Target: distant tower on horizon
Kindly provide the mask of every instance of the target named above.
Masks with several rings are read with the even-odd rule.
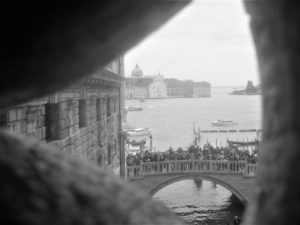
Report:
[[[142,77],[143,75],[143,71],[140,69],[138,64],[136,64],[135,68],[132,70],[131,75],[133,77]]]

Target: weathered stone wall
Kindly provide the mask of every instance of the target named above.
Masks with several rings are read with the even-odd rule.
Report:
[[[179,219],[172,213],[157,202],[153,202],[148,195],[137,188],[103,170],[60,152],[43,143],[16,136],[0,131],[0,176],[4,181],[0,186],[0,204],[1,208],[0,221],[1,224],[19,224],[17,225],[30,224],[36,225],[43,224],[50,225],[57,224],[68,225],[66,224],[91,225],[101,224],[114,225],[138,225],[147,224],[168,225],[184,225],[185,223]]]
[[[60,115],[61,119],[61,133],[60,140],[48,142],[55,145],[60,149],[68,153],[73,154],[83,159],[94,162],[95,164],[102,165],[108,165],[108,153],[106,150],[108,145],[110,145],[112,153],[119,152],[119,148],[114,149],[115,145],[114,141],[119,142],[118,132],[120,131],[119,122],[120,113],[119,112],[119,107],[115,108],[114,104],[119,105],[118,87],[108,88],[103,89],[99,88],[78,87],[70,90],[69,93],[73,92],[75,99],[67,100],[70,98],[61,98],[65,101],[59,103],[61,107]],[[84,114],[85,116],[84,120],[86,120],[83,126],[79,129],[79,122],[78,109],[80,99],[85,102]],[[116,159],[110,161],[118,161],[118,157],[114,154],[111,155]],[[107,113],[109,105],[111,114],[108,117]],[[68,107],[71,103],[71,107],[69,110]],[[108,106],[107,101],[111,102]]]
[[[46,142],[54,146],[63,152],[76,156],[84,160],[100,166],[105,166],[119,175],[120,165],[120,149],[121,145],[120,132],[121,129],[120,124],[121,115],[120,102],[120,90],[122,83],[118,82],[113,83],[101,79],[101,73],[98,73],[96,79],[92,80],[87,79],[78,84],[44,98],[38,100],[34,100],[25,104],[12,108],[7,111],[1,111],[1,126],[6,128],[11,132],[32,137],[39,140]],[[115,60],[114,67],[108,69],[112,71],[116,71],[115,67],[119,60]],[[84,107],[80,110],[80,101],[84,103]],[[83,124],[80,124],[80,119],[82,119]]]
[[[24,134],[36,138],[40,140],[45,140],[46,136],[45,119],[45,106],[46,98],[32,101],[26,104],[20,105],[7,111],[0,110],[0,126],[8,128],[6,129],[17,134]]]
[[[300,168],[300,144],[299,140],[300,136],[300,119],[299,115],[300,107],[300,82],[299,77],[300,65],[299,61],[300,47],[300,2],[291,0],[274,0],[272,1],[263,0],[259,1],[244,1],[247,11],[251,18],[250,22],[253,38],[255,44],[262,84],[263,104],[263,137],[262,150],[260,156],[260,164],[257,173],[254,199],[250,202],[245,220],[245,224],[250,225],[270,225],[293,224],[300,224],[300,184],[299,180]]]

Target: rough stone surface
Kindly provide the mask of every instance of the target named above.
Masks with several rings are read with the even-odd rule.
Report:
[[[79,83],[43,98],[30,101],[23,104],[13,107],[8,110],[0,110],[0,127],[8,130],[14,133],[29,136],[52,145],[62,151],[76,156],[91,163],[103,166],[115,172],[115,174],[120,174],[120,161],[125,160],[119,156],[122,148],[122,139],[120,134],[121,128],[121,122],[122,111],[120,107],[121,100],[120,91],[123,77],[119,76],[123,73],[118,69],[124,63],[121,57],[114,60],[111,64],[92,76]],[[107,82],[105,74],[111,75],[110,80]]]
[[[152,202],[149,196],[137,188],[119,179],[111,174],[102,171],[98,168],[85,164],[77,159],[67,156],[60,152],[50,148],[46,145],[11,135],[4,132],[0,132],[0,175],[2,182],[0,189],[0,205],[1,209],[0,220],[0,224],[70,224],[109,224],[113,225],[122,224],[185,224],[179,219],[158,203]]]
[[[293,224],[300,224],[300,184],[299,180],[300,168],[300,151],[299,147],[300,127],[300,119],[299,115],[300,103],[300,85],[299,78],[300,66],[299,62],[300,46],[300,5],[299,1],[286,0],[279,0],[269,1],[245,1],[246,8],[251,17],[251,27],[256,47],[262,84],[263,98],[263,142],[262,151],[260,157],[260,167],[257,172],[257,180],[254,193],[254,201],[250,202],[247,212],[245,224],[250,225],[270,225]]]

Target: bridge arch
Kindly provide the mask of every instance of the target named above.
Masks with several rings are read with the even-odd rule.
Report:
[[[179,175],[174,177],[170,177],[160,183],[150,190],[150,193],[152,196],[159,191],[165,187],[169,185],[177,182],[180,181],[192,179],[196,177],[201,179],[204,180],[212,181],[213,182],[220,185],[228,190],[232,193],[245,205],[247,204],[247,200],[245,196],[239,191],[230,184],[226,182],[221,179],[211,176],[203,174],[187,174],[183,175]]]

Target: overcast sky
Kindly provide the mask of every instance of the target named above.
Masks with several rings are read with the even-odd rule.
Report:
[[[257,64],[255,56],[255,52],[249,28],[249,19],[240,0],[196,0],[188,6],[161,28],[125,54],[125,75],[128,77],[137,62],[145,75],[152,75],[160,72],[165,78],[190,79],[196,81],[206,81],[210,82],[212,86],[245,86],[248,80],[252,80],[255,84],[259,83]]]

